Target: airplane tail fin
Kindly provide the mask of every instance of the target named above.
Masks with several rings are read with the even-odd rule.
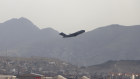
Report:
[[[62,32],[61,32],[60,35],[64,37],[68,36],[64,33]]]

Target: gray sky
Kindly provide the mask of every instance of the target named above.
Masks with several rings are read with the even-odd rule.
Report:
[[[98,27],[112,24],[131,25],[139,25],[140,23],[140,0],[0,0],[0,23],[12,18],[16,18],[25,17],[32,21],[32,22],[40,28],[45,28],[50,27],[55,29],[59,31],[60,32],[62,31],[68,33],[83,29],[88,30],[93,30],[93,29]]]

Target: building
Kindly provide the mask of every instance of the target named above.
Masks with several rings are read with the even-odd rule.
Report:
[[[45,77],[45,79],[53,79],[53,77]]]
[[[53,78],[54,79],[68,79],[66,78],[61,75],[59,75]]]
[[[79,79],[91,79],[85,76],[84,76]]]
[[[10,75],[0,75],[0,79],[16,79],[16,76]]]
[[[18,79],[45,79],[45,77],[44,76],[39,74],[32,73],[30,74],[25,74],[17,76]]]

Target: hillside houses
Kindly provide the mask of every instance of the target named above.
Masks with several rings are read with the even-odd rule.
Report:
[[[82,75],[83,73],[84,75],[84,71],[81,70],[77,67],[68,63],[61,61],[60,61],[56,59],[49,59],[41,57],[39,58],[40,57],[36,58],[38,57],[25,58],[13,57],[8,57],[0,56],[0,74],[8,75],[6,74],[15,75],[25,74],[34,73],[38,73],[44,75],[50,76],[63,75],[71,75],[76,74],[78,73]]]
[[[57,60],[55,59],[39,58],[35,57],[31,58],[27,58],[11,57],[4,57],[0,56],[0,75],[1,73],[0,79],[26,79],[24,78],[27,77],[27,79],[61,79],[140,79],[140,74],[139,72],[135,72],[134,74],[134,71],[130,72],[98,72],[96,71],[100,69],[100,71],[101,71],[106,68],[106,70],[109,70],[110,67],[113,66],[112,64],[106,65],[104,69],[104,64],[102,65],[97,65],[89,69],[94,72],[91,72],[87,70],[86,71],[86,67],[77,67],[66,62]],[[37,73],[39,74],[36,74]],[[15,77],[16,75],[16,78]]]

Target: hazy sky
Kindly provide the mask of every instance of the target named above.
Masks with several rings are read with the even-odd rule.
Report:
[[[25,17],[32,21],[34,24],[41,28],[44,28],[51,27],[59,31],[59,32],[62,31],[68,33],[83,29],[87,30],[91,30],[100,26],[103,26],[112,24],[131,25],[136,25],[140,24],[140,0],[0,0],[0,23],[12,18],[16,18]]]

